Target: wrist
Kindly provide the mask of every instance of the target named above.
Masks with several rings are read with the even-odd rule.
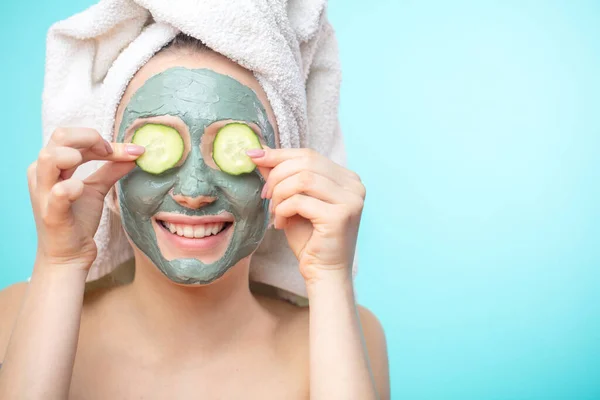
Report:
[[[89,270],[85,263],[68,263],[60,262],[43,257],[38,256],[35,262],[31,278],[32,281],[37,279],[44,280],[52,280],[56,278],[60,280],[80,281],[85,283]]]
[[[337,292],[341,291],[353,293],[353,283],[352,272],[346,268],[341,268],[339,269],[330,269],[319,271],[319,273],[312,274],[311,278],[305,280],[308,296],[315,295],[322,292],[327,293]]]
[[[87,274],[94,260],[89,257],[59,257],[48,254],[39,248],[36,255],[34,267],[41,270],[44,269],[63,269],[77,271],[83,271]]]

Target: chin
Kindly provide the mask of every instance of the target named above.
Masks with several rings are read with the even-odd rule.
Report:
[[[148,238],[152,242],[136,243],[135,247],[171,281],[179,285],[192,286],[208,285],[216,281],[232,268],[251,255],[258,246],[257,242],[248,238],[234,239],[248,228],[243,222],[239,225],[232,215],[224,212],[217,215],[197,217],[160,213],[150,219],[155,238]]]

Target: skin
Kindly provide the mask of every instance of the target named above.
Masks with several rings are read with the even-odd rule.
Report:
[[[207,69],[191,69],[175,67],[151,77],[136,91],[124,111],[117,140],[121,142],[130,141],[135,131],[151,119],[155,122],[170,123],[185,137],[186,149],[183,159],[173,168],[158,175],[154,175],[137,168],[119,182],[119,203],[124,228],[132,241],[166,276],[175,282],[185,284],[207,284],[220,277],[232,266],[255,251],[263,238],[268,224],[268,202],[260,197],[264,181],[258,170],[239,176],[233,176],[207,164],[212,157],[211,148],[218,129],[209,129],[215,123],[234,120],[259,127],[257,132],[273,148],[275,143],[274,130],[269,122],[264,108],[254,91],[232,78]],[[180,254],[159,238],[165,234],[155,216],[161,212],[192,216],[212,216],[227,212],[235,218],[234,228],[228,231],[227,242],[213,254]],[[189,201],[182,205],[181,199],[205,198],[204,202]],[[170,121],[162,120],[167,115]]]
[[[95,257],[94,236],[103,198],[118,179],[136,167],[123,144],[112,143],[113,154],[107,154],[104,142],[91,130],[71,129],[58,131],[29,172],[29,183],[38,231],[38,253],[31,283],[12,286],[0,293],[0,358],[5,363],[0,371],[0,398],[88,399],[135,398],[357,399],[389,398],[389,381],[384,334],[378,321],[369,311],[356,306],[352,285],[351,266],[365,189],[355,174],[306,149],[268,149],[254,158],[266,180],[265,197],[272,200],[276,227],[285,232],[307,286],[311,310],[296,307],[276,299],[259,296],[248,289],[250,256],[243,258],[212,283],[200,286],[180,285],[167,278],[141,250],[134,246],[136,275],[132,284],[84,294],[85,276]],[[206,68],[232,77],[255,91],[274,127],[272,110],[252,74],[217,54],[166,53],[155,57],[134,76],[117,113],[117,128],[133,94],[151,77],[173,67]],[[84,154],[94,158],[115,160],[85,183],[71,178],[68,173],[85,159]],[[173,200],[184,207],[206,203],[202,197],[173,196]]]

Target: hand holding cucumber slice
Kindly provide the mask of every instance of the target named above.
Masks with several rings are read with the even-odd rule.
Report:
[[[145,153],[136,160],[137,165],[143,170],[152,174],[159,174],[175,166],[182,158],[184,151],[184,142],[181,136],[177,130],[168,126],[156,124],[147,124],[136,131],[132,139],[133,144],[145,146]]]
[[[263,148],[257,135],[248,125],[241,123],[229,123],[219,130],[213,142],[213,159],[217,165],[222,171],[232,175],[239,175],[252,172],[256,168],[256,164],[252,160],[246,153],[247,150]]]

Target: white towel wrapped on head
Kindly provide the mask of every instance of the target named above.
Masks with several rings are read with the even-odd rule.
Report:
[[[310,147],[340,164],[345,164],[345,153],[338,120],[339,93],[341,77],[337,44],[333,30],[326,17],[326,0],[114,0],[103,0],[87,10],[52,26],[48,32],[46,70],[43,100],[43,131],[45,144],[56,127],[81,126],[97,129],[105,139],[112,141],[116,110],[123,94],[134,74],[156,53],[180,33],[199,39],[210,48],[252,71],[266,93],[275,115],[282,147]],[[295,259],[282,232],[270,229],[251,261],[251,280],[267,284],[299,296],[306,297],[306,289]],[[106,203],[96,237],[98,256],[89,273],[88,280],[95,280],[111,272],[117,266],[134,256],[119,221],[111,216]],[[78,174],[85,176],[97,168],[100,163],[92,162],[82,167]]]

